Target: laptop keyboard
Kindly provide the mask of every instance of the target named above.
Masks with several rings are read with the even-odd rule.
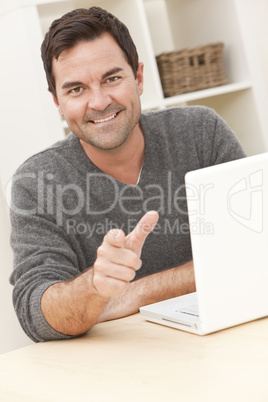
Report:
[[[191,315],[196,316],[198,317],[199,315],[198,306],[197,304],[193,304],[191,305],[190,305],[183,307],[179,309],[176,309],[176,312],[178,312]]]

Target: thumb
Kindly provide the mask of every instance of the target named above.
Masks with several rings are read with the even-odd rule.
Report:
[[[157,212],[155,211],[148,211],[141,219],[133,230],[133,231],[129,233],[126,237],[125,242],[125,248],[129,249],[133,251],[139,256],[140,256],[143,245],[147,237],[151,232],[154,228],[157,223],[159,216]]]

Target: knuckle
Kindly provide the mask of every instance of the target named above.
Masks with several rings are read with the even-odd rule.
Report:
[[[129,282],[133,280],[134,279],[136,275],[136,271],[132,269],[130,269],[128,275],[128,280]]]
[[[103,247],[103,243],[97,250],[97,257],[105,257],[106,253],[106,250],[104,246]]]
[[[103,238],[103,242],[105,242],[109,240],[109,236],[111,236],[111,230],[109,231],[105,234]]]
[[[113,243],[117,243],[120,237],[123,232],[121,229],[118,229],[114,228],[109,230],[104,237],[104,242]]]
[[[103,264],[102,266],[101,262],[97,259],[94,264],[94,270],[95,276],[96,278],[96,273],[101,272],[102,270]]]
[[[135,253],[131,253],[131,255],[129,257],[129,261],[130,267],[135,268],[139,267],[140,265],[140,259]]]
[[[94,275],[93,282],[93,284],[97,291],[103,291],[103,290],[105,287],[104,280],[102,276],[98,275]]]
[[[106,259],[99,257],[97,257],[94,264],[94,272],[99,274],[100,275],[105,275],[106,269],[107,271],[107,266],[109,265],[106,260]]]
[[[139,257],[138,259],[137,266],[137,270],[141,268],[142,264],[142,261]]]
[[[137,263],[138,259],[136,255],[133,255],[131,258],[131,267],[136,267],[137,265]]]

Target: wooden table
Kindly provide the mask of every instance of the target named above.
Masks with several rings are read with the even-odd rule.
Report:
[[[78,402],[89,401],[98,402],[107,401],[138,402],[145,401],[218,402],[223,401],[234,402],[268,402],[268,318],[259,320],[203,337],[144,321],[141,315],[137,314],[126,318],[96,325],[87,335],[73,340],[52,342],[35,344],[0,356],[0,402],[13,401],[28,402],[51,401],[55,402],[68,401]]]

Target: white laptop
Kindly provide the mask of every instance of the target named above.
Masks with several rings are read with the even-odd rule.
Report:
[[[268,153],[266,153],[186,173],[185,179],[189,219],[196,285],[196,292],[139,308],[141,315],[147,320],[197,334],[204,335],[263,317],[268,315]]]

